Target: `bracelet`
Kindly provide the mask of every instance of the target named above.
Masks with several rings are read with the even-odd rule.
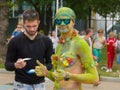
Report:
[[[68,81],[70,78],[70,76],[68,72],[67,72],[64,78],[65,81]]]

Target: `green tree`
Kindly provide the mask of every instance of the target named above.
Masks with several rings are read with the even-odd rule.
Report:
[[[107,19],[106,19],[108,16],[113,18],[117,15],[116,14],[120,12],[120,0],[103,0],[105,1],[101,0],[91,0],[90,4],[93,11],[94,11],[99,14],[105,18],[105,29],[106,39],[107,37],[107,29],[106,31],[107,27]]]

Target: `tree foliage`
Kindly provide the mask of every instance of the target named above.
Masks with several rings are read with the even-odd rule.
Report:
[[[92,10],[98,13],[102,16],[104,17],[108,16],[115,17],[116,13],[119,13],[120,11],[120,0],[91,0],[90,4],[92,9],[94,9]]]
[[[84,19],[86,19],[88,17],[89,13],[89,2],[88,1],[90,0],[73,0],[75,1],[71,0],[65,0],[66,4],[65,2],[65,6],[67,6],[71,8],[75,11],[77,18]]]
[[[89,13],[89,11],[90,9],[104,17],[109,15],[110,16],[115,16],[116,14],[116,13],[120,12],[120,0],[73,0],[75,1],[71,0],[64,0],[66,3],[65,7],[66,6],[68,6],[72,8],[73,10],[74,8],[75,13],[76,13],[78,18],[82,18],[86,19],[88,17]]]
[[[91,15],[91,11],[93,11],[99,14],[104,17],[109,16],[114,18],[117,12],[118,14],[120,11],[120,0],[73,0],[75,1],[71,0],[63,0],[64,4],[62,5],[65,6],[72,8],[75,12],[78,19],[88,20],[87,19],[89,18],[90,20]],[[2,1],[6,1],[7,6],[11,6],[10,7],[14,5],[21,5],[25,3],[23,2],[26,2],[33,6],[35,9],[36,10],[39,12],[41,21],[40,27],[43,29],[46,29],[49,19],[48,22],[46,18],[52,18],[51,11],[51,5],[53,1],[57,1],[55,0],[13,0],[15,1],[13,4],[12,0],[4,0]],[[1,6],[2,6],[1,2],[0,5]],[[60,1],[62,0],[58,0]]]

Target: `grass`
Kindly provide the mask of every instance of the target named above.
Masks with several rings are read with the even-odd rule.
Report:
[[[0,64],[0,68],[4,68],[4,64]]]
[[[118,77],[118,75],[116,71],[117,71],[116,57],[115,55],[115,57],[113,67],[112,71],[113,69],[113,72],[106,72],[105,68],[103,71],[101,68],[102,67],[106,67],[107,62],[107,58],[106,47],[104,47],[104,49],[102,51],[101,61],[99,65],[99,70],[98,68],[100,75],[105,76],[114,77]]]

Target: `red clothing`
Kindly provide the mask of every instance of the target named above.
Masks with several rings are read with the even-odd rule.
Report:
[[[109,38],[105,41],[108,43],[107,48],[107,68],[112,68],[113,66],[114,59],[115,55],[115,49],[114,45],[116,41],[116,38]]]

